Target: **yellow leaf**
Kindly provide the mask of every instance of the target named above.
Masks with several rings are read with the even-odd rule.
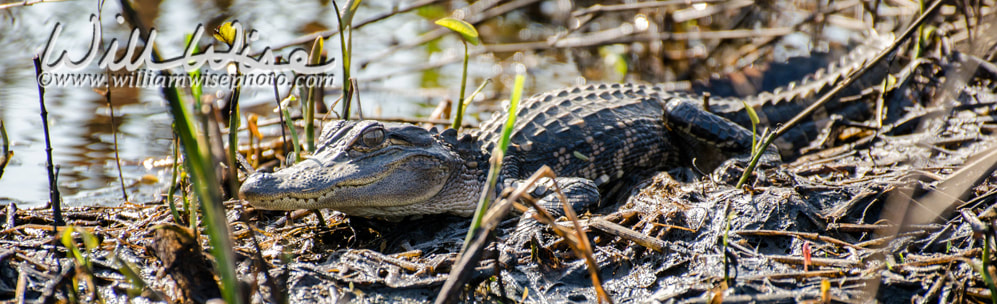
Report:
[[[477,31],[474,26],[464,21],[453,18],[447,17],[438,20],[435,22],[436,24],[447,28],[462,35],[465,41],[472,43],[470,44],[479,45],[479,35]]]
[[[258,120],[259,116],[258,115],[254,113],[250,113],[248,117],[248,124],[247,128],[248,128],[252,136],[258,138],[256,139],[261,140],[263,139],[263,135],[261,133],[258,129]]]
[[[744,105],[746,111],[753,126],[757,126],[760,122],[760,120],[756,112],[753,107],[752,107],[746,102],[742,100],[742,102]]]
[[[230,46],[234,43],[237,33],[233,25],[239,23],[235,19],[234,21],[225,23],[216,28],[214,34],[213,33],[214,38],[227,44]]]

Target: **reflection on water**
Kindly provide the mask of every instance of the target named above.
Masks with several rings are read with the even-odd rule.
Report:
[[[0,119],[4,119],[15,155],[0,180],[0,202],[11,200],[37,206],[48,201],[48,186],[44,135],[42,129],[37,89],[31,60],[34,55],[40,53],[56,23],[62,23],[64,27],[57,49],[70,50],[70,58],[77,59],[87,49],[90,38],[89,14],[97,12],[96,4],[89,2],[67,2],[10,9],[10,16],[0,21],[0,31],[7,33],[0,37],[0,53],[4,54],[0,67]],[[111,119],[103,96],[89,88],[68,87],[46,89],[46,101],[54,162],[60,168],[59,187],[68,204],[79,203],[74,196],[82,192],[107,187],[117,181],[114,153]],[[162,105],[154,98],[140,101],[138,89],[115,89],[112,95],[117,114],[113,125],[118,131],[125,181],[135,181],[147,174],[159,175],[141,166],[140,161],[148,157],[161,157],[168,154],[170,133]],[[104,26],[106,37],[126,37],[126,29],[112,26]]]
[[[89,190],[107,187],[118,179],[114,162],[114,142],[111,131],[112,124],[105,101],[100,95],[88,89],[78,88],[61,88],[46,91],[46,102],[55,163],[60,167],[59,183],[62,194],[71,196],[82,190]],[[0,180],[0,197],[36,204],[47,201],[48,195],[45,149],[36,91],[18,89],[24,86],[33,86],[33,83],[8,85],[5,79],[0,112],[12,141],[11,148],[15,154]],[[120,98],[115,97],[116,115],[113,126],[117,129],[125,179],[134,181],[146,174],[159,174],[141,166],[140,161],[148,157],[164,157],[170,150],[168,116],[164,115],[158,102],[149,104],[140,103],[135,97],[120,94]]]

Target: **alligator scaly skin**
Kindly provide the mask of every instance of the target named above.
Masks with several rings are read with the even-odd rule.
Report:
[[[812,103],[817,98],[825,94],[850,74],[858,70],[875,58],[878,53],[893,43],[893,35],[873,35],[865,43],[857,46],[846,55],[804,78],[774,90],[743,98],[744,104],[737,98],[713,98],[709,110],[714,113],[746,127],[750,127],[750,120],[744,108],[745,103],[755,109],[760,119],[760,125],[773,127],[780,123],[788,121]],[[855,114],[871,113],[868,103],[857,102],[844,104],[836,98],[826,103],[811,115],[812,119],[792,129],[777,140],[776,144],[784,156],[795,156],[799,148],[809,144],[824,125],[829,113],[839,113],[852,118]],[[888,65],[884,62],[871,69],[851,85],[836,96],[849,96],[858,95],[863,89],[879,84],[888,72]]]
[[[683,166],[712,164],[749,152],[753,135],[744,127],[746,119],[741,99],[719,98],[711,101],[709,112],[704,110],[702,96],[670,92],[654,86],[634,84],[601,84],[575,87],[538,94],[521,102],[511,140],[500,175],[499,191],[527,177],[544,165],[550,166],[559,177],[556,182],[563,188],[576,207],[599,202],[599,192],[630,174]],[[412,215],[448,213],[465,216],[473,213],[483,186],[491,152],[498,143],[505,116],[496,114],[479,129],[460,136],[452,129],[441,132],[423,129],[410,125],[372,121],[335,121],[327,124],[320,137],[320,148],[311,158],[275,173],[256,173],[246,179],[239,195],[258,208],[287,210],[327,208],[358,216],[397,217]],[[889,42],[890,38],[878,38],[842,61],[793,86],[743,100],[757,110],[766,125],[781,123],[792,117],[813,98],[865,63]]]

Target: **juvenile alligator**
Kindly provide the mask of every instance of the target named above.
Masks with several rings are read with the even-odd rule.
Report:
[[[742,126],[747,122],[741,99],[712,99],[709,111],[703,110],[703,97],[666,91],[657,87],[635,84],[602,84],[574,87],[535,95],[521,103],[510,145],[500,174],[499,191],[528,176],[544,165],[550,166],[559,177],[557,181],[576,207],[599,202],[599,187],[606,189],[629,174],[692,165],[692,158],[699,166],[708,161],[719,161],[750,152],[752,134]],[[320,137],[319,148],[312,157],[275,173],[256,173],[248,177],[240,189],[240,196],[257,208],[286,210],[327,208],[358,216],[391,217],[447,213],[468,217],[473,213],[484,182],[492,149],[498,142],[505,117],[496,114],[478,130],[459,136],[455,130],[427,130],[413,125],[372,121],[333,121],[327,123]],[[764,94],[747,100],[769,125],[787,120],[800,111],[807,101],[870,59],[892,39],[878,38],[850,53],[843,64],[835,64],[787,90]]]

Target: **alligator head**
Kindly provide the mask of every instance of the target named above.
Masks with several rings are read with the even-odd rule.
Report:
[[[391,217],[402,214],[427,214],[452,212],[430,202],[443,196],[444,188],[451,179],[459,178],[464,162],[437,134],[413,125],[367,121],[332,121],[325,126],[318,142],[319,148],[312,156],[288,168],[272,173],[259,172],[249,176],[240,188],[239,195],[256,208],[280,210],[324,208],[341,211],[350,215]]]

